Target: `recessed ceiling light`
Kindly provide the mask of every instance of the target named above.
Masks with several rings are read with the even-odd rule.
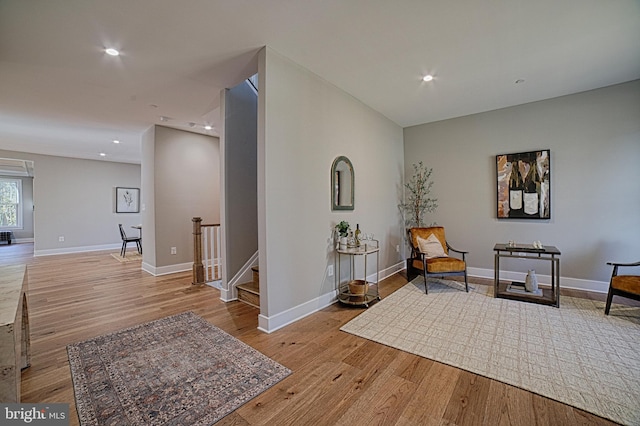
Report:
[[[425,75],[422,79],[423,81],[428,82],[432,81],[434,77],[432,75],[428,74],[429,75]]]
[[[118,56],[120,54],[119,51],[113,48],[106,48],[104,52],[111,56]]]
[[[165,122],[169,121],[169,117],[164,116],[160,116],[160,121]]]
[[[212,126],[210,125],[206,125],[204,126],[205,130],[211,130],[212,128]]]
[[[102,157],[105,157],[107,154],[103,152],[102,151],[99,155]]]
[[[115,144],[119,144],[121,142],[118,140],[113,140],[114,145]]]

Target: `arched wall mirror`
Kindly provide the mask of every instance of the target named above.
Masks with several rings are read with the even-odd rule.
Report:
[[[334,161],[331,170],[332,210],[354,210],[354,170],[352,164],[348,158],[344,156],[339,156]]]

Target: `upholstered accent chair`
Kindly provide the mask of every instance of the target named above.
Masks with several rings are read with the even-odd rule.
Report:
[[[640,300],[640,275],[618,275],[618,267],[635,267],[640,266],[640,261],[633,263],[623,263],[607,262],[608,265],[612,265],[613,269],[605,308],[605,315],[609,315],[612,300],[614,295],[622,296],[636,300]]]
[[[442,277],[455,275],[460,276],[464,276],[465,289],[468,293],[468,287],[466,261],[466,254],[469,252],[454,249],[447,241],[445,235],[445,228],[438,226],[433,227],[419,228],[412,228],[408,230],[408,235],[411,248],[411,258],[407,259],[407,274],[410,281],[420,274],[424,275],[425,283],[425,292],[428,293],[427,282],[427,277],[431,276]],[[449,256],[452,251],[459,254],[463,258]]]

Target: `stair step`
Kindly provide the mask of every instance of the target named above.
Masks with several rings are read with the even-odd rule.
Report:
[[[248,282],[241,284],[237,285],[237,288],[247,292],[259,295],[259,285],[253,282]]]
[[[238,296],[238,300],[258,308],[260,307],[259,285],[254,282],[248,282],[246,283],[240,284],[237,286]]]
[[[254,266],[251,268],[252,272],[252,279],[256,286],[259,286],[259,271],[258,266]]]

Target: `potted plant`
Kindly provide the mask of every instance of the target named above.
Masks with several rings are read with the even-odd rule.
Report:
[[[414,173],[409,182],[404,185],[407,192],[407,197],[405,202],[398,205],[403,214],[405,225],[408,228],[424,226],[424,214],[433,212],[438,207],[437,200],[429,197],[433,183],[431,179],[432,169],[425,167],[421,161],[417,164],[413,164]]]
[[[341,249],[346,249],[347,245],[347,239],[350,227],[349,223],[346,221],[341,221],[341,222],[337,224],[335,228],[338,233],[340,238],[339,240],[339,244]]]

